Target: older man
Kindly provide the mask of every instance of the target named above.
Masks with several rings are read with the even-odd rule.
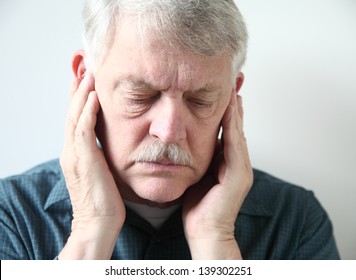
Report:
[[[85,31],[85,49],[75,52],[72,65],[74,77],[66,126],[65,145],[60,160],[46,163],[24,174],[1,181],[1,240],[0,257],[18,259],[185,259],[189,258],[198,259],[336,259],[338,255],[328,217],[311,193],[256,170],[252,170],[242,126],[243,111],[241,98],[238,94],[244,79],[241,69],[245,60],[247,44],[247,33],[242,17],[232,0],[209,1],[205,0],[168,1],[156,0],[88,0],[84,11]],[[222,137],[217,137],[222,128]]]

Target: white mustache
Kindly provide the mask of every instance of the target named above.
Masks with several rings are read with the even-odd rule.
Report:
[[[172,164],[181,165],[186,165],[191,166],[192,162],[187,152],[183,150],[176,144],[165,144],[158,140],[153,142],[152,142],[143,148],[134,156],[133,160],[136,162],[158,162],[164,159],[167,160]]]

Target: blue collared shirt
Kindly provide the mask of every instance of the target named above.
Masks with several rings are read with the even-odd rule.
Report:
[[[285,182],[260,171],[254,169],[254,183],[241,209],[236,221],[235,230],[235,237],[239,246],[244,259],[340,259],[332,232],[332,226],[327,214],[311,192]],[[7,178],[0,181],[0,259],[54,259],[60,252],[64,246],[70,234],[72,215],[72,210],[63,175],[60,168],[58,160],[53,160],[32,169],[20,175]],[[113,252],[112,259],[192,259],[184,234],[180,209],[173,214],[159,230],[155,230],[148,222],[131,210],[127,209],[126,220],[118,238]]]

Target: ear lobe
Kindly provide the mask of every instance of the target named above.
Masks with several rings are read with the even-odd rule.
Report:
[[[236,79],[236,90],[235,88],[236,93],[238,93],[242,86],[244,81],[244,74],[241,72],[240,71]]]
[[[77,81],[81,81],[83,78],[87,70],[84,60],[85,56],[86,55],[84,50],[79,50],[75,52],[72,59],[72,69],[74,76],[74,77]]]

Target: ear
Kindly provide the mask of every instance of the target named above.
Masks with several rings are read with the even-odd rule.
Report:
[[[235,85],[236,89],[235,87],[235,90],[236,93],[237,95],[240,90],[243,84],[244,80],[244,74],[241,72],[239,72],[236,78]]]
[[[76,83],[79,85],[83,78],[87,70],[87,68],[84,61],[85,55],[86,55],[84,50],[79,50],[75,52],[72,59],[72,69]]]

